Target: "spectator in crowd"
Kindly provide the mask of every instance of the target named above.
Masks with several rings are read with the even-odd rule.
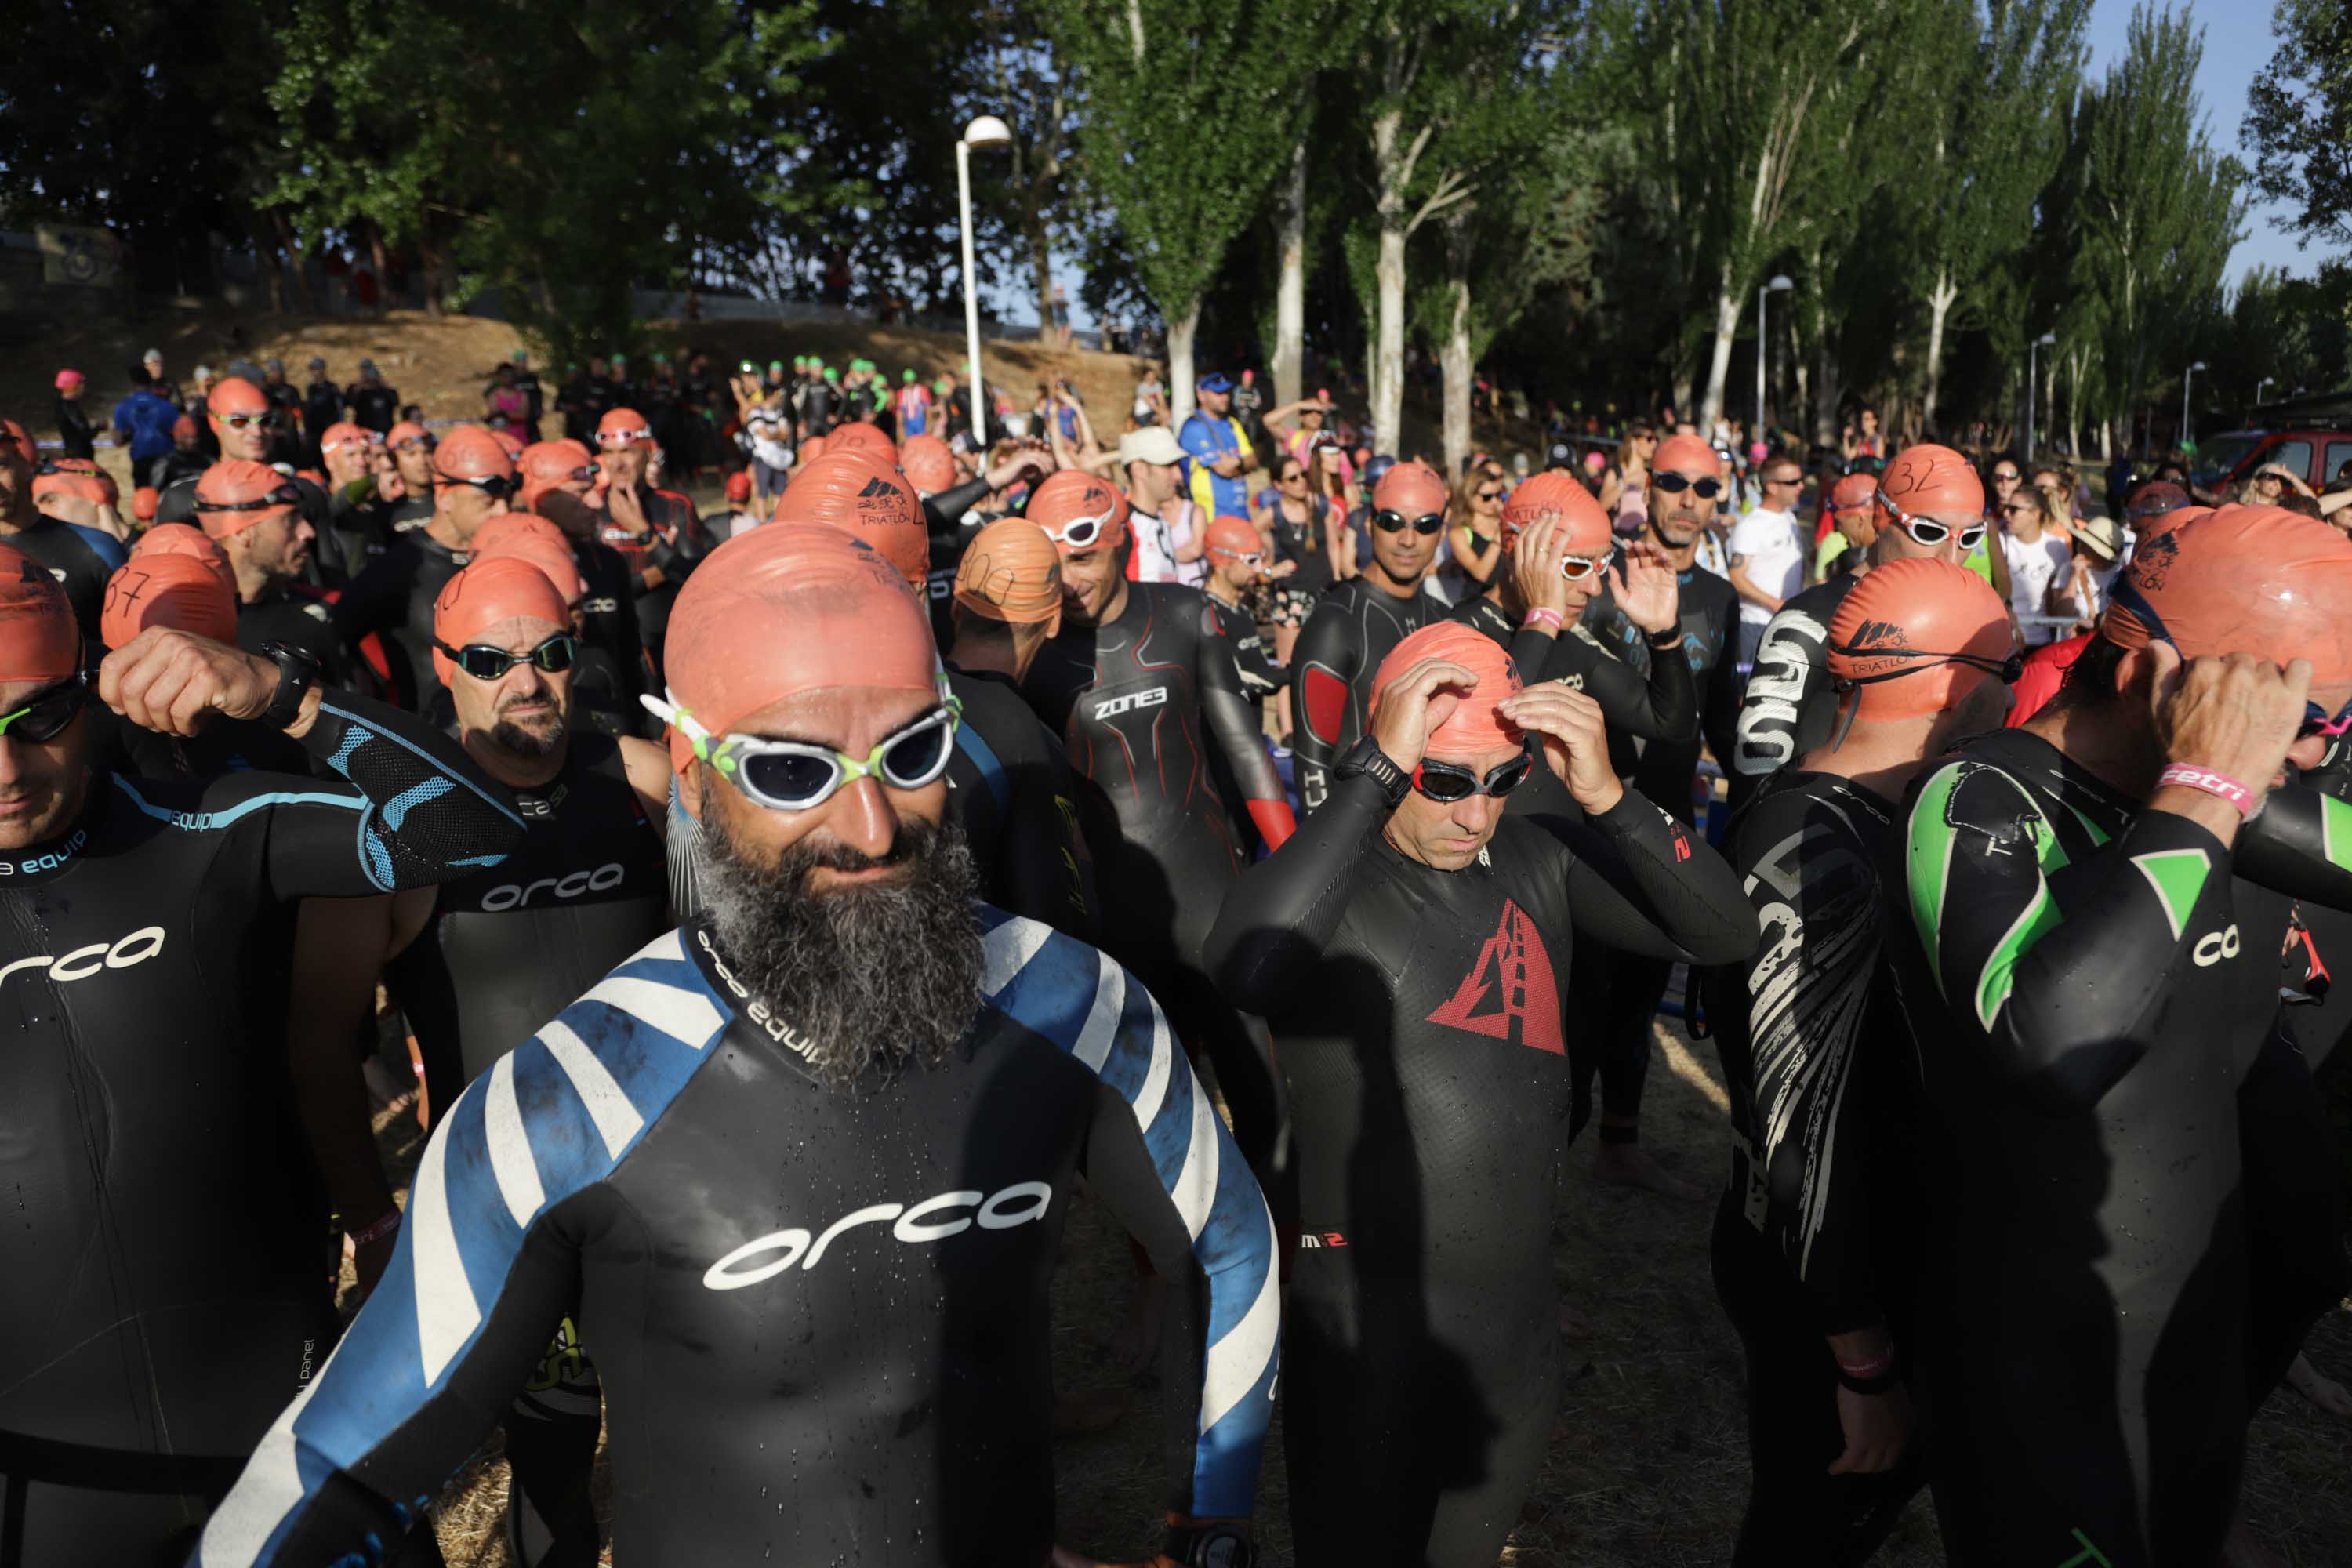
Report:
[[[529,397],[521,387],[517,368],[511,362],[502,362],[494,368],[491,382],[483,391],[486,423],[493,432],[503,432],[526,442],[530,440]]]
[[[1439,564],[1439,573],[1457,578],[1457,591],[1451,601],[1459,604],[1486,591],[1502,557],[1503,530],[1501,513],[1507,488],[1499,470],[1486,465],[1472,464],[1456,486],[1446,540],[1448,557]]]
[[[150,381],[134,376],[132,391],[113,409],[110,422],[120,441],[127,447],[134,472],[143,475],[175,447],[175,425],[184,418],[175,404]],[[189,450],[194,450],[196,435],[194,420],[185,421]],[[150,478],[142,482],[155,485]]]
[[[2064,601],[2077,619],[2069,636],[2091,632],[2106,607],[2112,584],[2122,567],[2123,537],[2120,525],[2105,514],[2095,514],[2079,521],[2074,528]]]
[[[1802,469],[1794,458],[1783,455],[1768,458],[1763,465],[1761,502],[1732,526],[1728,539],[1729,581],[1740,600],[1738,665],[1751,668],[1767,626],[1784,603],[1802,587],[1805,552],[1794,508],[1802,487]]]
[[[95,431],[81,404],[86,384],[81,372],[68,368],[58,371],[54,383],[57,395],[52,420],[58,432],[60,455],[68,459],[93,459],[95,456]]]
[[[385,437],[399,421],[401,401],[397,390],[387,384],[373,359],[363,358],[358,362],[358,380],[346,388],[343,399],[351,411],[352,423]]]
[[[541,423],[544,416],[544,392],[540,380],[530,363],[529,350],[520,347],[511,352],[510,359],[517,384],[524,393],[527,405],[520,437],[527,445],[540,440]]]
[[[2009,602],[2026,647],[2038,647],[2057,639],[2058,628],[2046,623],[2049,616],[2074,614],[2066,595],[2071,585],[2071,553],[2060,531],[2065,501],[2060,487],[2040,484],[2021,485],[2003,507],[2000,536],[2011,586]]]
[[[1249,516],[1244,476],[1255,464],[1256,456],[1246,436],[1230,417],[1234,382],[1221,371],[1202,376],[1196,388],[1198,406],[1179,433],[1179,441],[1190,457],[1188,484],[1192,500],[1213,516]]]
[[[1858,459],[1867,458],[1882,463],[1887,455],[1887,443],[1879,427],[1879,413],[1874,407],[1865,405],[1857,411],[1857,424],[1843,426],[1841,433],[1841,453],[1850,464]]]
[[[320,447],[327,430],[339,424],[346,423],[344,388],[329,375],[325,359],[313,355],[307,364],[310,378],[302,389],[302,420],[306,448],[310,467],[321,465]]]
[[[166,375],[164,356],[159,348],[150,347],[145,353],[141,363],[141,373],[146,384],[155,392],[177,407],[183,405],[183,395],[178,385]]]
[[[1645,421],[1634,420],[1618,445],[1617,453],[1601,475],[1598,499],[1613,519],[1615,531],[1620,538],[1639,537],[1646,523],[1650,464],[1660,442],[1656,428]]]
[[[1235,421],[1255,447],[1265,451],[1270,445],[1265,414],[1265,398],[1261,388],[1256,384],[1255,369],[1244,368],[1233,393],[1233,409]]]
[[[1135,389],[1131,416],[1136,426],[1139,427],[1154,425],[1167,426],[1171,423],[1160,366],[1156,363],[1147,363]]]

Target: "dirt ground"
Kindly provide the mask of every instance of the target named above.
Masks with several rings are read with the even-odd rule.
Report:
[[[1707,1261],[1708,1204],[1686,1205],[1591,1180],[1590,1138],[1570,1153],[1553,1254],[1561,1299],[1591,1324],[1591,1338],[1568,1342],[1559,1419],[1544,1469],[1502,1562],[1514,1568],[1699,1568],[1726,1563],[1745,1500],[1747,1461],[1738,1347],[1715,1301]],[[2352,1426],[2284,1391],[2263,1409],[2252,1429],[2243,1510],[2263,1542],[2293,1568],[2352,1568]],[[1076,1550],[1130,1562],[1154,1542],[1163,1494],[1157,1389],[1132,1385],[1133,1406],[1108,1430],[1056,1443],[1061,1541]],[[1127,1242],[1097,1204],[1074,1204],[1055,1295],[1055,1375],[1065,1393],[1122,1388],[1109,1348],[1133,1283]],[[1718,1177],[1725,1100],[1712,1049],[1661,1023],[1644,1110],[1644,1142],[1678,1173],[1709,1185]],[[440,1538],[451,1568],[509,1568],[501,1528],[507,1473],[492,1445],[445,1491],[436,1507]],[[1278,1412],[1260,1489],[1259,1530],[1268,1568],[1291,1562]],[[1928,1499],[1921,1497],[1873,1563],[1884,1568],[1931,1568],[1943,1561]],[[2352,1302],[2323,1321],[2308,1346],[2314,1363],[2338,1379],[2352,1378]],[[404,1173],[422,1150],[412,1121],[381,1120],[380,1146]]]

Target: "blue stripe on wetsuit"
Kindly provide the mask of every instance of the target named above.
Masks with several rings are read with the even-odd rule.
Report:
[[[1001,761],[970,723],[958,724],[954,737],[956,747],[963,752],[980,772],[1001,820],[1009,810],[1011,787]]]

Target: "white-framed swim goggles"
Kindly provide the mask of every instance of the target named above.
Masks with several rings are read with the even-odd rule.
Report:
[[[856,779],[873,776],[889,787],[904,790],[920,789],[942,776],[953,753],[953,737],[961,722],[961,703],[938,676],[940,704],[887,736],[862,759],[824,745],[736,733],[714,735],[673,699],[644,694],[638,699],[646,710],[688,740],[695,755],[729,779],[748,799],[768,809],[795,812],[814,809]]]

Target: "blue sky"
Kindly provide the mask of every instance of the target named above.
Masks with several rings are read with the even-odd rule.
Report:
[[[2268,61],[2273,48],[2270,0],[2188,0],[2187,9],[2204,29],[2204,48],[2197,80],[2210,139],[2218,150],[2249,158],[2239,143],[2239,125],[2244,114],[2248,87]],[[2263,263],[2308,277],[2324,252],[2318,245],[2299,253],[2293,237],[2279,231],[2269,222],[2277,206],[2257,205],[2248,217],[2245,237],[2233,250],[2226,277],[2232,285],[2252,266]],[[2095,0],[2088,30],[2092,52],[2090,73],[2095,80],[2124,50],[2135,0]]]

